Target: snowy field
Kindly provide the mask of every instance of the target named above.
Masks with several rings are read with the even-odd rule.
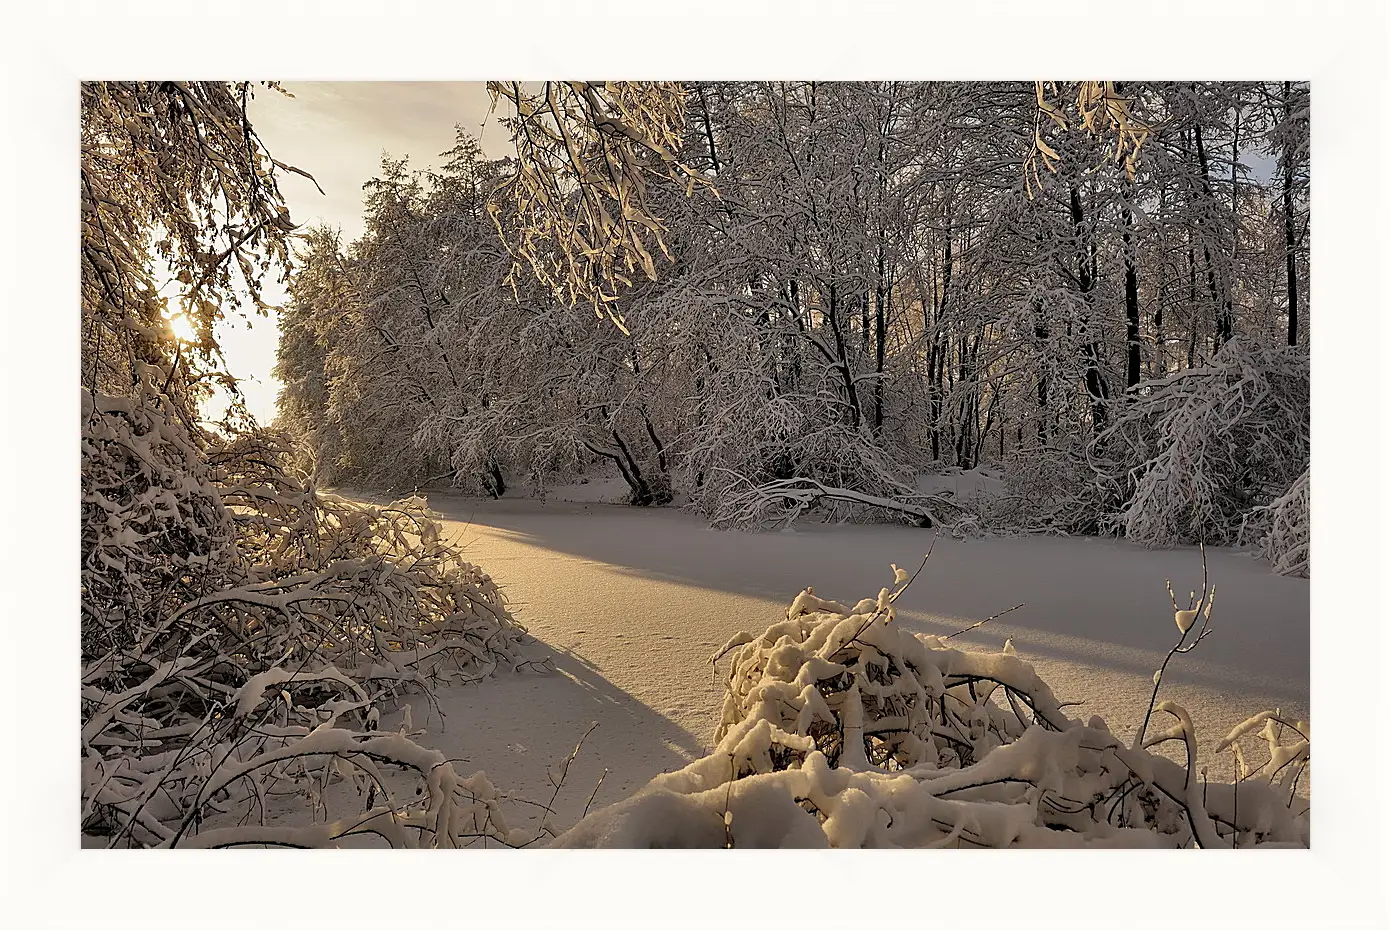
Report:
[[[809,584],[822,596],[852,603],[891,582],[889,563],[916,568],[932,539],[932,532],[905,526],[804,526],[791,533],[757,535],[710,530],[698,517],[673,509],[642,509],[603,503],[598,484],[590,489],[596,501],[481,500],[432,489],[428,502],[444,516],[447,531],[503,588],[512,611],[555,662],[556,674],[509,674],[440,692],[444,721],[414,700],[413,725],[426,731],[418,739],[457,760],[461,774],[483,768],[498,787],[514,796],[547,803],[555,790],[547,779],[593,722],[598,724],[571,765],[554,806],[556,827],[568,828],[587,806],[599,807],[626,797],[658,773],[675,769],[708,752],[719,713],[725,664],[712,668],[709,656],[740,629],[755,633],[784,616],[790,599]],[[1154,671],[1177,636],[1164,581],[1170,578],[1180,598],[1202,582],[1197,549],[1151,550],[1113,540],[1047,537],[957,540],[942,536],[921,576],[899,602],[899,622],[917,631],[945,635],[1021,603],[1025,606],[953,641],[969,648],[998,651],[1008,636],[1023,659],[1032,663],[1075,717],[1102,716],[1118,735],[1133,735],[1148,704]],[[1231,781],[1231,755],[1210,752],[1227,730],[1253,713],[1276,707],[1295,719],[1309,719],[1309,581],[1273,575],[1263,563],[1240,551],[1208,550],[1209,575],[1216,588],[1212,637],[1171,663],[1160,694],[1190,709],[1213,781]],[[509,815],[518,826],[537,820],[538,807],[519,803]],[[399,726],[401,713],[382,720],[383,728]]]

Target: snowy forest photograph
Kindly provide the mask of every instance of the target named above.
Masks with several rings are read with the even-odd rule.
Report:
[[[8,88],[7,392],[9,817],[16,872],[0,905],[15,926],[138,928],[284,926],[852,927],[877,923],[982,928],[1380,926],[1379,675],[1380,375],[1381,129],[1385,13],[1232,0],[1186,11],[1002,0],[998,9],[753,0],[688,9],[611,0],[456,9],[347,0],[331,12],[252,2],[237,11],[78,1],[24,22]]]
[[[82,838],[85,847],[831,847],[1256,848],[1309,845],[1310,84],[1284,80],[1135,82],[490,82],[450,89],[484,105],[490,136],[459,120],[450,146],[423,166],[387,150],[360,189],[360,232],[295,219],[321,168],[271,144],[282,122],[416,99],[430,87],[95,81],[82,84]],[[243,306],[277,320],[275,410],[256,416],[227,368],[218,325]]]

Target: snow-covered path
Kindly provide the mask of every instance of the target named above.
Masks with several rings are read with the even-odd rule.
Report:
[[[511,499],[490,502],[432,490],[429,504],[445,516],[448,533],[502,585],[514,614],[553,654],[559,675],[521,673],[442,693],[446,724],[431,716],[424,740],[463,762],[460,771],[486,770],[500,788],[545,803],[552,795],[547,778],[593,721],[599,722],[571,767],[555,805],[557,826],[566,827],[579,816],[605,767],[611,770],[596,793],[595,806],[618,800],[660,773],[708,751],[722,696],[721,679],[709,663],[711,653],[738,630],[759,631],[782,616],[793,595],[809,584],[822,596],[852,603],[891,583],[890,561],[913,570],[933,538],[927,531],[904,526],[809,527],[794,533],[754,535],[709,530],[696,517],[677,511]],[[1164,585],[1167,577],[1182,595],[1202,582],[1197,550],[1154,551],[1110,540],[1041,538],[973,540],[940,539],[918,582],[899,600],[899,621],[919,631],[947,634],[1022,602],[1027,606],[956,640],[969,648],[998,649],[1008,635],[1063,701],[1081,701],[1073,716],[1101,715],[1117,732],[1132,734],[1148,703],[1153,673],[1177,635]],[[1269,706],[1307,720],[1309,668],[1309,582],[1280,577],[1244,553],[1209,551],[1209,574],[1217,589],[1213,635],[1168,670],[1162,692],[1192,712],[1204,756],[1233,724]],[[1213,764],[1213,778],[1231,778],[1226,754]]]

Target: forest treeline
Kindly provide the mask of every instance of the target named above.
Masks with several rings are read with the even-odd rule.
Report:
[[[1033,83],[760,83],[501,86],[518,156],[491,161],[464,131],[440,169],[418,170],[389,157],[366,189],[364,235],[349,244],[328,228],[308,233],[280,322],[281,424],[309,443],[325,480],[407,486],[441,478],[496,495],[515,482],[540,490],[606,459],[625,478],[633,504],[663,503],[679,492],[715,522],[749,526],[785,516],[815,498],[849,513],[874,500],[950,522],[962,514],[948,502],[918,493],[917,473],[988,465],[1003,470],[1011,492],[975,519],[1025,529],[1123,533],[1150,542],[1236,542],[1254,510],[1286,500],[1308,465],[1309,85],[1296,82],[1153,82],[1097,85],[1095,93]]]

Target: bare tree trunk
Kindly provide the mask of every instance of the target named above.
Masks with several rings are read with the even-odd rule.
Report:
[[[869,296],[867,291],[859,295],[861,347],[867,355],[871,348],[871,332],[870,317]]]
[[[957,383],[960,388],[959,399],[957,404],[958,416],[955,449],[957,467],[967,468],[970,466],[964,464],[967,456],[966,450],[969,444],[967,422],[970,399],[969,388],[966,387],[969,379],[967,367],[967,337],[963,334],[956,347],[957,357]]]
[[[1155,333],[1154,348],[1149,364],[1149,377],[1154,378],[1165,377],[1168,373],[1168,350],[1165,326],[1166,322],[1166,309],[1165,294],[1161,291],[1155,298],[1156,307],[1152,319]],[[1158,213],[1162,215],[1166,212],[1168,188],[1161,187],[1159,191]],[[1158,263],[1162,269],[1167,263],[1161,258]]]
[[[653,503],[653,495],[642,475],[639,467],[619,433],[615,430],[610,430],[619,454],[608,454],[617,463],[623,476],[631,491],[630,502],[636,506],[647,506]]]
[[[796,333],[789,333],[787,337],[787,345],[785,353],[789,360],[789,369],[788,384],[791,390],[795,391],[800,390],[801,378],[801,360]],[[788,295],[794,324],[799,332],[804,330],[804,321],[797,281],[794,277],[789,283]]]
[[[1039,343],[1040,358],[1037,374],[1037,394],[1038,410],[1037,435],[1040,445],[1046,445],[1049,440],[1048,407],[1049,403],[1049,386],[1046,343],[1050,335],[1050,329],[1043,315],[1042,302],[1036,301],[1034,305],[1035,321],[1034,334]]]
[[[1217,313],[1214,350],[1220,349],[1232,336],[1232,312],[1230,287],[1223,288],[1220,294],[1209,245],[1205,239],[1203,243],[1204,259],[1207,271],[1207,278],[1210,295]],[[1200,125],[1194,124],[1194,137],[1200,172],[1202,188],[1210,203],[1215,207],[1216,199],[1211,187],[1209,169]]]
[[[648,415],[644,411],[643,418],[647,433],[655,449],[657,456],[657,461],[659,469],[663,475],[667,474],[668,468],[664,445],[659,438]]]
[[[1133,238],[1134,219],[1133,214],[1134,184],[1122,160],[1118,160],[1117,165],[1121,180],[1121,213],[1123,228],[1124,293],[1127,327],[1127,362],[1126,387],[1131,388],[1138,384],[1140,379],[1140,322],[1138,288],[1137,256]],[[1116,86],[1119,92],[1121,86],[1118,82]]]
[[[878,240],[876,245],[875,320],[875,372],[873,433],[877,436],[881,433],[883,424],[883,406],[885,390],[884,377],[886,350],[887,309],[886,302],[888,298],[886,278],[885,233],[883,218],[887,193],[887,178],[885,170],[885,140],[891,128],[893,101],[891,96],[885,118],[880,124],[877,158],[877,178]],[[890,85],[890,94],[894,94],[895,86]]]
[[[940,373],[941,355],[940,335],[934,328],[934,334],[929,356],[929,411],[932,454],[934,461],[940,458],[941,431],[940,426],[942,399],[942,389]]]
[[[720,170],[720,164],[717,154],[709,107],[703,84],[697,82],[697,93],[701,104],[705,134],[708,148],[708,152],[711,162],[713,171],[718,174]]]
[[[1238,168],[1239,162],[1241,123],[1241,108],[1239,100],[1235,108],[1231,152],[1231,172],[1230,176],[1233,226],[1229,264],[1230,269],[1225,295],[1225,304],[1227,321],[1228,339],[1234,331],[1234,299],[1232,282],[1235,278],[1238,265],[1239,242],[1241,227]]]
[[[1133,185],[1127,180],[1123,185],[1123,193],[1126,198],[1122,206],[1125,303],[1127,326],[1127,389],[1139,384],[1141,355],[1140,336],[1140,318],[1138,292],[1138,281],[1136,252],[1132,238],[1133,216],[1129,198],[1133,193]]]
[[[830,325],[835,343],[836,353],[836,366],[839,370],[850,410],[852,428],[858,429],[861,422],[861,410],[856,387],[847,352],[838,312],[838,297],[836,284],[829,287],[827,310],[827,321]]]
[[[947,208],[948,213],[944,238],[942,285],[940,298],[938,304],[936,325],[934,334],[933,353],[936,359],[936,373],[932,383],[934,387],[932,416],[933,424],[932,440],[934,461],[940,457],[941,421],[943,409],[944,392],[943,379],[946,372],[946,354],[943,344],[943,329],[945,322],[945,314],[949,304],[953,264],[953,253],[952,249],[953,231],[952,200],[948,197]]]
[[[487,490],[495,499],[500,498],[506,492],[506,484],[498,462],[494,457],[489,456],[487,467],[487,473],[484,483]]]
[[[1070,209],[1078,251],[1078,279],[1083,303],[1089,309],[1082,323],[1087,332],[1083,332],[1086,363],[1084,379],[1087,392],[1091,400],[1092,423],[1094,433],[1100,433],[1106,426],[1109,390],[1100,367],[1100,353],[1098,344],[1091,339],[1090,308],[1095,280],[1095,245],[1085,226],[1085,219],[1079,191],[1075,185],[1070,189]]]

